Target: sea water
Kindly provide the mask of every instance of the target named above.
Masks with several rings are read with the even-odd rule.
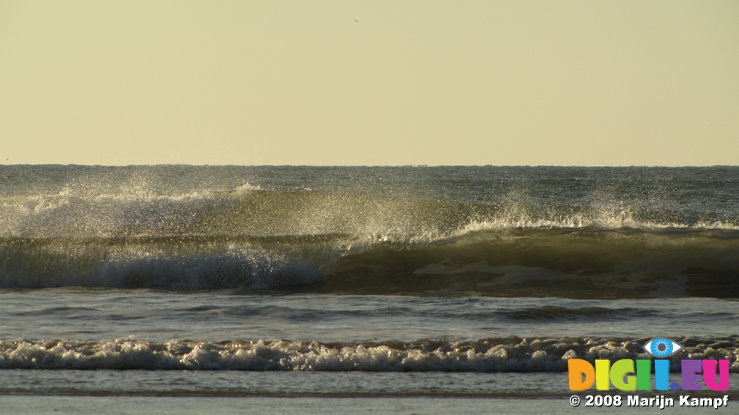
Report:
[[[0,397],[0,405],[21,412],[193,413],[217,406],[224,413],[262,412],[277,408],[282,412],[320,413],[328,406],[349,413],[482,411],[520,413],[542,410],[568,410],[567,359],[644,359],[643,344],[653,337],[668,337],[683,345],[682,358],[730,360],[732,393],[738,388],[739,168],[396,167],[82,166],[0,166]]]

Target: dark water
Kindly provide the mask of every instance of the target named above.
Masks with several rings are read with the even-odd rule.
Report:
[[[0,387],[1,393],[57,393],[83,369],[98,369],[115,378],[121,370],[232,370],[314,373],[345,373],[515,373],[521,386],[533,381],[521,372],[565,372],[569,357],[618,359],[645,356],[641,345],[650,338],[668,336],[684,346],[681,357],[730,359],[732,372],[738,372],[739,264],[739,168],[392,167],[0,166],[0,366],[10,377]],[[145,371],[133,380],[106,383],[105,395],[138,394],[137,382],[149,379]],[[292,391],[294,377],[275,377],[265,393],[315,393],[315,385]],[[501,395],[499,387],[463,382],[455,395]],[[432,396],[442,381],[431,375],[415,379],[413,395]],[[213,377],[209,395],[244,395]],[[537,393],[567,393],[558,373],[557,384],[534,387]],[[176,396],[182,388],[174,381],[157,385],[157,393]],[[531,395],[530,386],[506,387],[504,394]],[[104,393],[87,383],[79,393]],[[64,369],[58,374],[26,369]]]

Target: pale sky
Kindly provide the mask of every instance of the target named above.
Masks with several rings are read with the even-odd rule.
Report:
[[[212,164],[404,165],[409,164],[582,165],[739,165],[739,0],[652,0],[479,0],[249,1],[201,0],[0,0],[0,163],[151,164],[167,163]]]

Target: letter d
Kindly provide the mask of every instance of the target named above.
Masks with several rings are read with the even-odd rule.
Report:
[[[590,363],[582,359],[569,359],[568,364],[569,390],[582,391],[591,388],[595,381],[595,369]]]

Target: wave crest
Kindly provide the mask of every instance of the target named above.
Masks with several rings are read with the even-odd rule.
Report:
[[[465,203],[456,201],[390,196],[304,190],[270,190],[246,183],[227,191],[203,190],[170,195],[163,195],[141,190],[110,194],[62,191],[58,194],[34,194],[0,198],[0,237],[88,237],[194,235],[249,235],[254,236],[344,234],[359,238],[376,237],[408,241],[430,240],[485,230],[531,229],[636,229],[739,230],[735,222],[728,217],[709,217],[640,204],[626,205],[619,203],[547,204],[533,204],[524,200],[492,203]]]

